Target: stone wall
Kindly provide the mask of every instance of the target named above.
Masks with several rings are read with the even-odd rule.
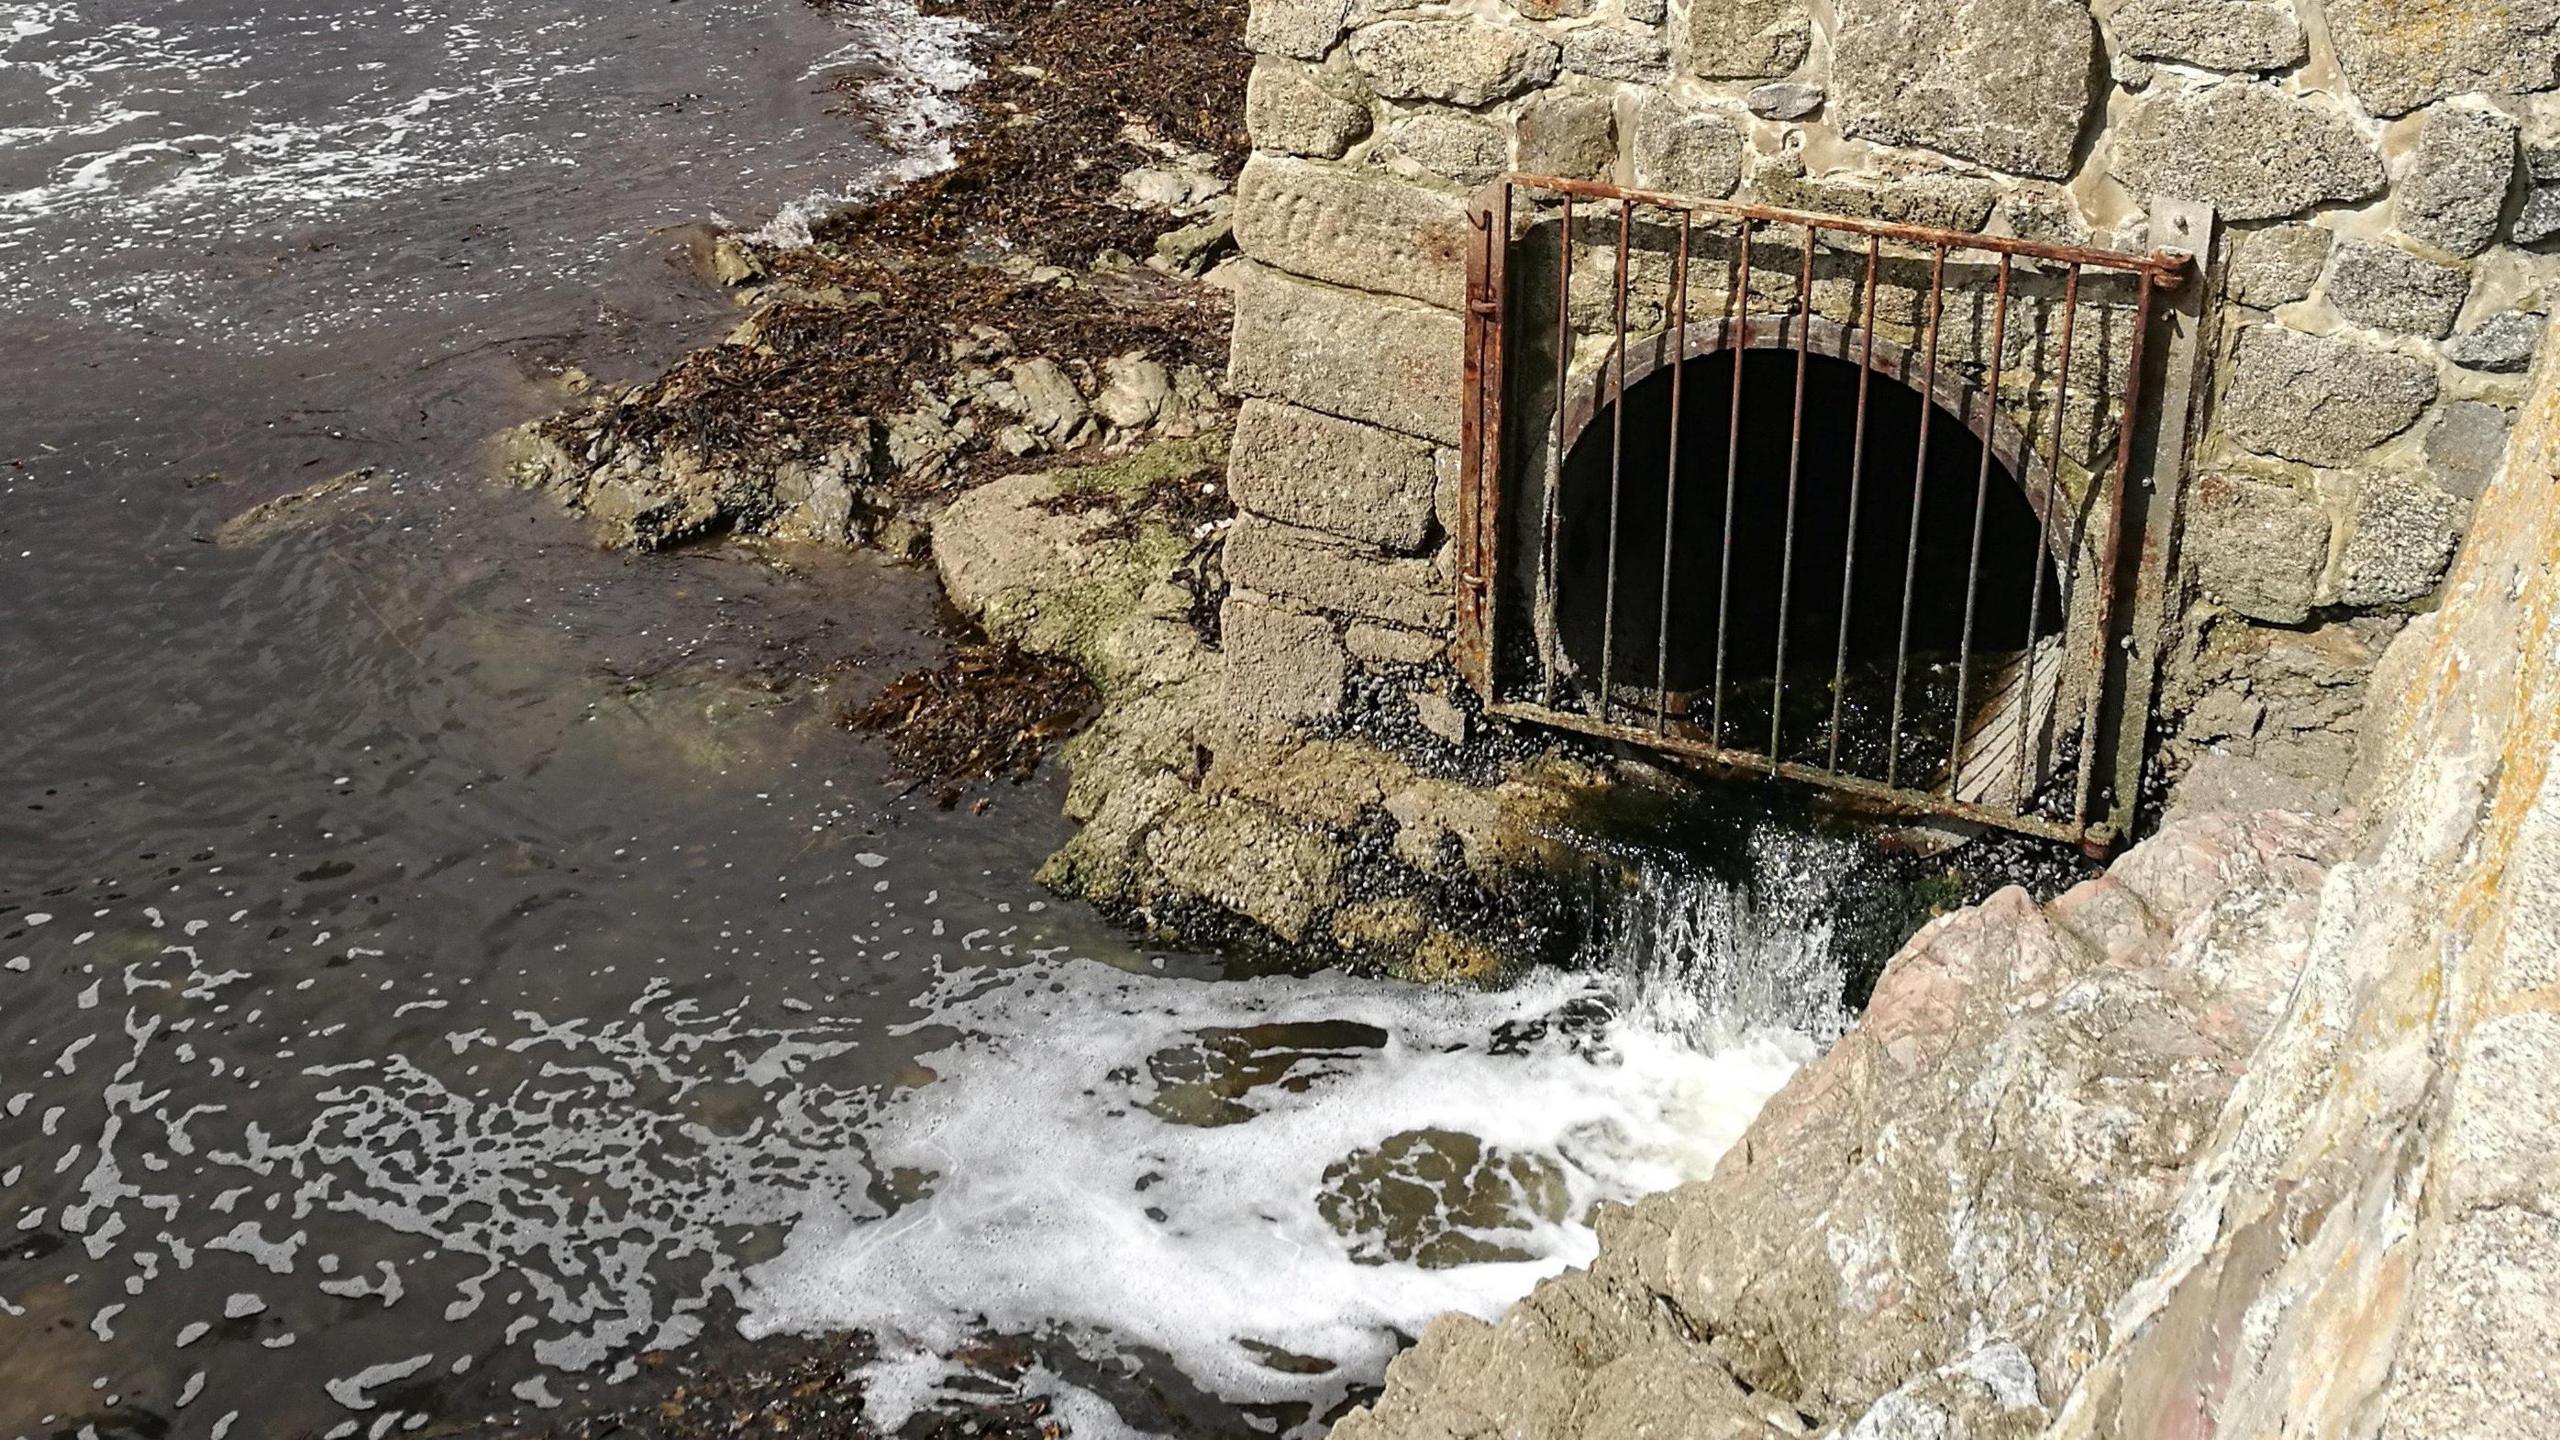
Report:
[[[2248,755],[2295,793],[2334,793],[2362,673],[2397,617],[2431,604],[2476,498],[2504,450],[2555,270],[2541,247],[2560,233],[2560,0],[1828,0],[1255,0],[1247,38],[1259,54],[1246,115],[1257,152],[1237,188],[1234,231],[1243,254],[1232,374],[1247,403],[1231,478],[1243,510],[1230,558],[1228,701],[1244,724],[1272,731],[1325,724],[1362,668],[1409,678],[1448,638],[1452,583],[1447,546],[1459,421],[1463,202],[1469,188],[1512,168],[2030,238],[2144,249],[2154,199],[2210,203],[2229,227],[2210,430],[2189,471],[2180,571],[2190,598],[2168,659],[2179,768],[2203,756]],[[1604,329],[1607,304],[1576,287],[1577,328]],[[1817,281],[1815,309],[1849,319],[1847,299]],[[2086,416],[2085,453],[2103,455],[2108,419]],[[1790,305],[1786,274],[1754,306]]]
[[[2155,1437],[2560,1434],[2560,1168],[2549,1139],[2560,1082],[2560,350],[2551,344],[2504,470],[2486,489],[2439,608],[2405,627],[2379,668],[2347,811],[2176,816],[2098,879],[2041,908],[2016,889],[1932,923],[1889,964],[1858,1027],[1782,1089],[1706,1182],[1601,1213],[1595,1264],[1547,1282],[1494,1324],[1448,1316],[1394,1363],[1379,1401],[1336,1428],[1343,1440],[1662,1435],[1860,1440],[2151,1440]]]

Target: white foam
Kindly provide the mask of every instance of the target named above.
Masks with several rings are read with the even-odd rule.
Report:
[[[945,1078],[899,1097],[871,1127],[874,1168],[930,1171],[932,1194],[886,1217],[812,1208],[779,1258],[749,1272],[750,1333],[859,1327],[880,1337],[900,1404],[916,1404],[937,1357],[985,1331],[1064,1337],[1095,1355],[1139,1347],[1165,1352],[1195,1382],[1234,1402],[1331,1401],[1355,1381],[1374,1381],[1405,1335],[1447,1310],[1490,1317],[1541,1279],[1593,1257],[1589,1208],[1701,1177],[1812,1048],[1802,1037],[1762,1031],[1711,1053],[1625,1017],[1576,1036],[1560,1025],[1508,1054],[1493,1042],[1616,989],[1610,979],[1549,976],[1502,995],[1455,994],[1335,977],[1206,983],[1140,976],[1081,961],[996,975],[964,970],[947,977],[931,1021],[962,1033],[923,1063]],[[1339,1234],[1318,1209],[1329,1166],[1402,1134],[1451,1131],[1555,1166],[1570,1198],[1561,1222],[1521,1209],[1499,1230],[1473,1232],[1528,1257],[1436,1269],[1380,1256],[1373,1236]],[[1386,1032],[1383,1046],[1329,1049],[1293,1064],[1291,1086],[1265,1085],[1242,1097],[1251,1118],[1216,1127],[1172,1123],[1144,1107],[1165,1094],[1148,1058],[1193,1044],[1203,1030],[1345,1021]],[[1264,1363],[1258,1345],[1333,1362],[1325,1375],[1286,1374]]]
[[[816,191],[782,205],[768,222],[751,233],[751,240],[794,249],[812,243],[812,225],[844,206],[949,168],[953,161],[947,133],[965,117],[957,95],[981,74],[970,58],[970,43],[981,27],[960,17],[923,15],[909,0],[889,0],[863,13],[838,12],[852,39],[808,68],[804,79],[823,79],[857,67],[880,69],[880,74],[856,86],[867,119],[890,154],[888,162],[838,188]]]

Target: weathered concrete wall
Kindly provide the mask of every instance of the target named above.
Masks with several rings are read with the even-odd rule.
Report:
[[[1604,1214],[1595,1266],[1548,1283],[1495,1324],[1445,1318],[1392,1367],[1382,1399],[1338,1428],[1343,1440],[1832,1434],[1851,1440],[2228,1436],[2414,1437],[2560,1433],[2560,1157],[2550,1138],[2560,1107],[2560,344],[2555,344],[2437,611],[2409,625],[2382,663],[2355,787],[2364,814],[2188,815],[2050,907],[2011,891],[1931,925],[1891,963],[1860,1026],[1778,1095],[1709,1181]]]
[[[2147,207],[2158,196],[2210,202],[2231,225],[2230,277],[2211,433],[2193,468],[2182,570],[2195,598],[2170,661],[2172,701],[2192,714],[2173,759],[2253,754],[2303,793],[2334,793],[2357,683],[2393,617],[2426,607],[2506,440],[2556,268],[2536,247],[2560,233],[2560,0],[2229,0],[1256,0],[1248,38],[1260,53],[1247,116],[1258,153],[1239,187],[1234,225],[1251,270],[1240,286],[1234,381],[1262,407],[1265,444],[1237,447],[1236,489],[1245,506],[1236,606],[1312,618],[1283,644],[1231,653],[1232,696],[1248,723],[1284,729],[1325,722],[1345,668],[1402,664],[1438,648],[1451,580],[1444,550],[1458,421],[1462,195],[1511,168],[1996,233],[2147,248]],[[2113,419],[2097,407],[2071,417],[2075,456],[2104,465]],[[1586,337],[1608,327],[1603,261],[1572,299]],[[1414,533],[1422,448],[1436,463],[1435,525]],[[1756,310],[1793,303],[1783,260],[1754,280]],[[1853,319],[1851,287],[1818,269],[1815,309]],[[2121,343],[2121,325],[2094,330],[2082,389]],[[1907,285],[1880,306],[1885,333],[1909,338]],[[1979,376],[1989,358],[1958,345],[1949,366]],[[1951,315],[1951,337],[1985,329]]]

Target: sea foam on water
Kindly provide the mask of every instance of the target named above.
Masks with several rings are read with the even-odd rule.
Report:
[[[1339,976],[1198,982],[1129,973],[1090,961],[945,974],[920,1023],[952,1035],[921,1061],[936,1078],[892,1098],[868,1129],[872,1171],[906,1178],[915,1197],[881,1215],[858,1203],[809,1210],[779,1257],[747,1273],[750,1332],[864,1330],[878,1337],[884,1358],[866,1388],[874,1422],[891,1430],[962,1374],[946,1358],[984,1335],[1044,1335],[1096,1359],[1141,1350],[1163,1354],[1200,1387],[1236,1404],[1302,1403],[1320,1417],[1355,1385],[1375,1382],[1404,1341],[1444,1311],[1491,1318],[1541,1280],[1595,1256],[1590,1208],[1703,1178],[1777,1088],[1836,1030],[1840,982],[1819,923],[1713,881],[1650,877],[1633,891],[1593,971],[1547,973],[1498,995],[1433,990]],[[1649,952],[1630,925],[1664,941]]]

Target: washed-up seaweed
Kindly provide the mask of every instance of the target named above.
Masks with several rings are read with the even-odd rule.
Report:
[[[949,807],[971,786],[995,780],[1025,781],[1033,776],[1048,748],[1088,723],[1099,708],[1099,695],[1080,669],[1067,661],[1032,654],[1010,644],[979,643],[961,646],[946,663],[899,676],[868,702],[843,716],[846,728],[883,737],[900,772],[913,778],[913,788],[930,788],[940,804]]]

